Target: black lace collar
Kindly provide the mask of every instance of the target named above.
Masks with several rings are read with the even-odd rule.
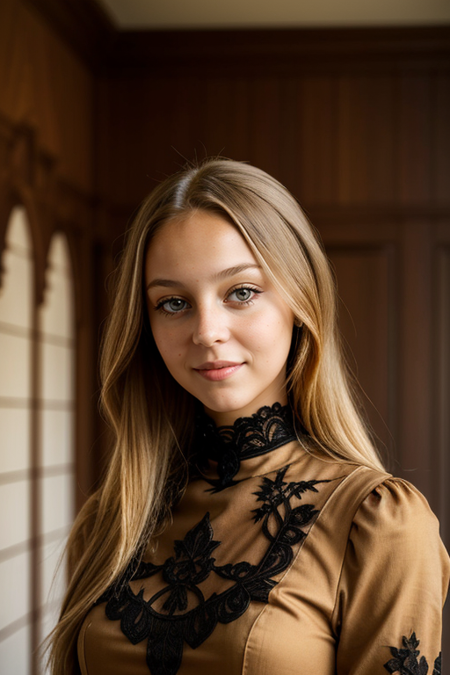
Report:
[[[211,460],[217,462],[218,480],[209,481],[216,492],[237,483],[234,479],[240,468],[241,461],[263,455],[281,446],[297,439],[290,407],[275,403],[274,405],[261,407],[257,412],[250,417],[242,417],[237,419],[232,426],[223,426],[217,427],[212,419],[202,412],[197,417],[196,423],[195,446],[196,453],[200,461]]]

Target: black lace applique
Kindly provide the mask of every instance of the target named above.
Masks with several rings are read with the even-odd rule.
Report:
[[[131,564],[122,582],[106,591],[96,604],[106,602],[105,615],[111,620],[120,620],[121,630],[134,645],[147,638],[147,652],[146,661],[152,675],[176,675],[181,663],[184,642],[194,649],[198,647],[211,635],[218,623],[226,624],[236,620],[247,610],[251,601],[268,602],[270,591],[278,584],[273,578],[288,568],[294,557],[293,547],[307,536],[306,527],[311,525],[318,512],[311,503],[293,506],[292,502],[301,501],[304,492],[317,492],[316,484],[329,481],[285,482],[284,477],[289,466],[277,472],[275,480],[264,478],[259,491],[254,493],[261,505],[253,511],[255,524],[262,521],[262,531],[269,544],[260,562],[255,565],[245,561],[217,566],[213,553],[222,542],[215,540],[208,513],[186,535],[183,540],[174,542],[174,554],[161,565],[149,563]],[[135,595],[128,582],[150,577],[160,573],[165,585],[148,600],[144,600],[144,588]],[[205,597],[199,585],[212,574],[228,582],[226,590]]]
[[[434,666],[433,675],[441,675],[441,652],[438,657],[435,659]]]
[[[402,640],[403,648],[398,649],[394,647],[389,647],[393,658],[384,664],[384,668],[391,674],[398,673],[401,675],[427,675],[429,668],[426,658],[423,655],[418,662],[420,652],[417,648],[421,642],[416,637],[415,631],[409,638],[403,636]],[[441,653],[435,660],[432,675],[441,675]]]
[[[217,471],[220,479],[208,481],[213,487],[212,492],[216,492],[237,483],[233,480],[239,470],[241,461],[265,454],[285,444],[297,439],[293,423],[292,413],[289,406],[283,406],[278,402],[271,406],[264,406],[250,417],[243,417],[236,420],[232,426],[225,426],[217,427],[213,421],[203,413],[197,420],[197,427],[195,439],[195,446],[200,458],[207,458],[218,462]]]

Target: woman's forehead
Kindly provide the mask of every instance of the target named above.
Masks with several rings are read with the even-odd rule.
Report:
[[[148,248],[146,262],[146,270],[153,275],[169,269],[185,272],[199,270],[208,271],[213,274],[223,269],[239,265],[248,265],[257,266],[257,262],[250,248],[237,228],[219,215],[201,211],[196,211],[186,217],[167,222],[160,228],[151,241]]]

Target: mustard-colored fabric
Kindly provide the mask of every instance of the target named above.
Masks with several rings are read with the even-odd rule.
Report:
[[[173,523],[160,535],[155,552],[148,551],[144,559],[159,566],[175,555],[174,542],[180,542],[209,513],[215,547],[210,555],[218,566],[245,561],[260,566],[271,544],[263,530],[264,519],[256,520],[256,511],[266,503],[257,497],[264,484],[280,514],[269,521],[269,535],[273,535],[288,511],[310,503],[314,515],[301,528],[302,538],[291,546],[292,559],[286,569],[276,576],[266,602],[252,600],[240,617],[227,623],[218,621],[212,633],[194,649],[183,641],[181,663],[176,670],[177,675],[302,675],[375,675],[393,671],[394,649],[404,648],[403,638],[420,640],[417,659],[426,658],[430,675],[441,648],[441,614],[449,576],[449,559],[439,537],[438,523],[424,498],[410,483],[366,468],[317,459],[304,452],[295,442],[242,463],[235,485],[214,494],[204,477],[192,481],[173,513]],[[134,645],[123,633],[119,621],[106,618],[104,602],[89,611],[79,636],[78,653],[81,675],[167,675],[163,662],[151,672],[146,662],[147,638]],[[187,609],[174,611],[175,617],[190,611],[205,599],[225,591],[231,583],[211,571],[198,585],[198,594],[187,589]],[[162,606],[170,595],[161,572],[150,577],[129,583],[135,595],[142,589],[147,602],[159,591],[163,594],[150,605],[160,616],[169,614]],[[318,481],[283,504],[290,487],[303,481]],[[177,621],[167,620],[167,640]],[[213,463],[205,478],[215,478]],[[391,661],[390,670],[383,665]]]

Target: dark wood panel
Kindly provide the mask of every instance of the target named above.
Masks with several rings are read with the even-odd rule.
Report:
[[[432,76],[428,75],[405,75],[398,80],[398,116],[397,123],[398,145],[397,167],[398,175],[398,199],[400,203],[419,204],[430,203],[432,193],[431,186],[433,172],[431,162],[431,153],[432,141],[431,132],[433,124],[431,105],[431,88]]]
[[[127,73],[146,72],[151,75],[177,73],[185,74],[193,69],[220,76],[238,71],[254,76],[263,73],[282,75],[304,72],[349,70],[355,72],[368,69],[372,71],[391,72],[405,67],[423,71],[432,67],[441,69],[450,67],[450,26],[423,27],[414,27],[294,29],[242,30],[143,31],[125,32],[119,35],[106,55],[110,72],[121,76]]]
[[[438,513],[440,518],[442,535],[447,547],[450,547],[450,493],[448,487],[448,477],[450,473],[450,321],[450,243],[436,248],[434,262],[435,262],[436,314],[434,323],[435,331],[434,343],[435,409],[435,441],[437,450],[434,455],[436,474],[435,489],[438,495]],[[446,224],[450,232],[450,220]]]
[[[255,164],[264,170],[278,176],[280,172],[279,159],[279,146],[283,130],[280,123],[280,113],[281,103],[280,99],[281,89],[281,83],[277,78],[260,76],[250,82],[250,105],[251,114],[249,159]]]
[[[396,293],[394,272],[395,258],[395,250],[393,246],[374,247],[333,247],[326,248],[336,273],[340,302],[340,325],[348,352],[348,361],[360,384],[365,395],[362,400],[376,435],[388,450],[393,453],[396,428],[396,393],[397,389],[396,364]]]
[[[47,162],[56,166],[57,173],[79,190],[89,195],[93,187],[94,150],[93,145],[93,118],[94,78],[84,63],[79,61],[68,46],[63,43],[58,36],[52,33],[45,21],[24,2],[7,0],[5,4],[0,2],[0,42],[3,52],[0,61],[0,114],[18,130],[29,132],[33,143],[31,153],[44,155]],[[38,176],[29,176],[33,183]]]
[[[432,163],[433,170],[431,178],[432,182],[432,197],[434,202],[444,205],[450,205],[450,88],[450,78],[439,74],[434,78],[433,85],[432,99],[433,111],[432,140],[432,150],[433,154]]]
[[[437,510],[436,497],[433,491],[433,480],[432,427],[433,423],[432,404],[432,307],[433,300],[432,283],[432,223],[427,219],[413,218],[402,222],[401,243],[401,257],[398,269],[400,295],[398,308],[400,349],[399,358],[399,378],[398,423],[399,455],[400,463],[398,473],[412,482],[426,495],[433,507]]]
[[[110,19],[100,4],[94,0],[25,0],[33,10],[45,19],[56,33],[62,36],[67,43],[74,49],[78,56],[85,60],[93,68],[100,69],[106,52],[111,48],[115,37],[115,30]]]
[[[344,205],[355,201],[359,203],[368,203],[368,166],[370,154],[369,146],[370,142],[368,131],[367,98],[367,82],[365,78],[343,76],[339,79],[338,100],[338,165],[337,169],[338,183],[338,201]]]
[[[110,147],[106,152],[108,161],[99,160],[107,174],[105,183],[114,206],[128,206],[138,203],[151,187],[147,178],[156,172],[171,173],[184,159],[220,154],[250,161],[276,176],[296,194],[307,208],[329,205],[337,207],[364,206],[372,208],[434,208],[450,205],[447,173],[448,155],[447,94],[450,78],[441,74],[409,75],[398,72],[388,75],[351,75],[343,65],[340,74],[319,76],[302,72],[277,78],[269,73],[243,76],[239,68],[225,77],[197,69],[166,78],[134,75],[109,80]]]
[[[301,183],[298,195],[303,203],[311,205],[318,204],[336,203],[337,199],[338,164],[338,100],[337,93],[338,83],[335,77],[327,76],[308,76],[296,81],[300,92],[297,112],[299,124],[299,143],[296,155],[296,162],[300,176]]]
[[[250,155],[250,132],[252,121],[251,98],[248,79],[238,76],[228,80],[229,91],[229,99],[227,104],[228,134],[223,152],[224,156],[234,157],[240,160],[246,160]],[[228,92],[223,92],[226,97]]]
[[[396,137],[395,118],[395,78],[375,75],[361,77],[345,75],[339,78],[337,95],[338,101],[338,132],[339,146],[337,172],[338,180],[338,199],[341,204],[358,203],[393,203],[395,195],[394,191],[396,167],[394,162]]]

